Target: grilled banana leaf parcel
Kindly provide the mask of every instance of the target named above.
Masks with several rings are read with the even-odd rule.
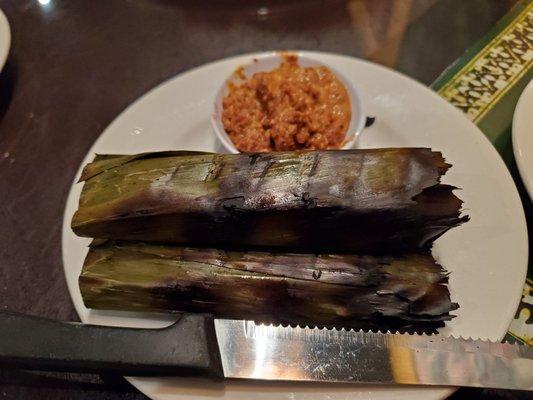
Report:
[[[462,201],[452,193],[453,187],[440,184],[440,179],[449,167],[440,153],[426,148],[393,148],[383,149],[265,153],[259,154],[220,154],[185,152],[150,153],[128,156],[99,156],[85,168],[80,180],[85,181],[78,209],[72,220],[72,228],[76,234],[87,237],[172,243],[192,246],[235,247],[265,246],[306,251],[328,250],[364,254],[387,254],[429,248],[432,242],[447,230],[465,221],[469,217],[459,217]]]
[[[428,254],[415,254],[399,256],[317,255],[306,254],[222,251],[202,248],[190,248],[134,243],[107,243],[90,249],[79,280],[83,300],[88,308],[101,309],[176,312],[205,312],[221,318],[249,319],[266,322],[362,328],[397,329],[435,329],[451,318],[449,312],[456,308],[456,304],[451,302],[447,286],[447,272]]]

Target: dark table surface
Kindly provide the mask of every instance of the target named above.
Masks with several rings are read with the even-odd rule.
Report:
[[[429,84],[453,61],[486,32],[516,2],[501,0],[415,0],[231,1],[213,0],[179,1],[149,0],[70,0],[0,0],[0,5],[11,23],[12,45],[8,61],[0,78],[0,309],[65,320],[78,320],[67,290],[62,268],[60,239],[62,215],[67,194],[79,164],[100,132],[130,103],[153,86],[176,74],[209,61],[245,52],[274,49],[308,49],[340,53],[365,58],[388,66]],[[0,399],[140,399],[145,398],[118,376],[39,373],[0,370]],[[528,394],[516,392],[461,389],[452,398],[486,398],[525,399]]]

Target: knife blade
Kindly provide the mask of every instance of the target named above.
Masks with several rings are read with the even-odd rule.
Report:
[[[533,389],[533,348],[520,345],[433,335],[399,334],[328,329],[258,325],[252,321],[215,320],[215,327],[225,377],[270,380],[339,382],[455,386],[492,387],[524,390]]]
[[[533,389],[533,348],[516,344],[497,343],[435,335],[430,336],[266,325],[259,325],[252,321],[232,320],[214,320],[210,314],[183,314],[175,324],[163,329],[142,329],[99,326],[60,322],[47,319],[0,311],[0,366],[26,369],[85,372],[117,372],[126,375],[149,376],[205,376],[213,378],[229,378],[271,380],[460,386],[473,386],[528,390]]]

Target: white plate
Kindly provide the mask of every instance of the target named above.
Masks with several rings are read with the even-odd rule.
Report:
[[[533,80],[527,86],[522,93],[515,109],[513,120],[512,132],[513,150],[514,154],[520,174],[531,199],[533,200]]]
[[[9,24],[7,18],[0,8],[0,72],[4,65],[9,53],[10,46],[11,40],[11,36]]]
[[[503,162],[488,140],[463,114],[426,87],[407,77],[378,65],[348,57],[322,53],[302,52],[309,56],[342,71],[359,86],[368,115],[376,116],[375,124],[361,133],[359,147],[414,146],[428,146],[443,152],[453,166],[443,181],[464,188],[459,192],[471,221],[448,232],[434,244],[434,256],[451,271],[450,286],[452,298],[461,305],[456,317],[441,333],[486,338],[497,340],[503,337],[518,305],[527,269],[527,231],[522,207],[514,184]],[[253,57],[248,55],[228,59],[206,65],[178,76],[160,85],[136,101],[112,122],[92,147],[83,163],[89,162],[95,153],[131,153],[172,149],[221,150],[210,127],[210,114],[214,96],[222,81],[237,67]],[[164,400],[253,399],[269,400],[280,399],[333,400],[356,399],[438,399],[452,392],[450,388],[408,388],[338,385],[249,383],[229,381],[222,384],[181,379],[133,378],[129,381],[152,399]],[[70,230],[69,222],[77,206],[81,185],[74,185],[68,197],[63,228],[63,259],[67,282],[75,306],[82,322],[121,326],[158,327],[169,324],[169,318],[140,318],[133,314],[92,312],[84,307],[78,287],[78,277],[87,249],[88,240],[76,237]]]

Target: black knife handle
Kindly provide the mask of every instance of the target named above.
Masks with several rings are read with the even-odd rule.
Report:
[[[38,317],[28,316],[6,312],[0,312],[0,366],[34,370],[66,371],[73,372],[115,372],[125,375],[150,376],[203,376],[222,378],[223,374],[212,316],[203,314],[185,314],[174,324],[164,329],[142,329],[109,327],[60,322]]]

